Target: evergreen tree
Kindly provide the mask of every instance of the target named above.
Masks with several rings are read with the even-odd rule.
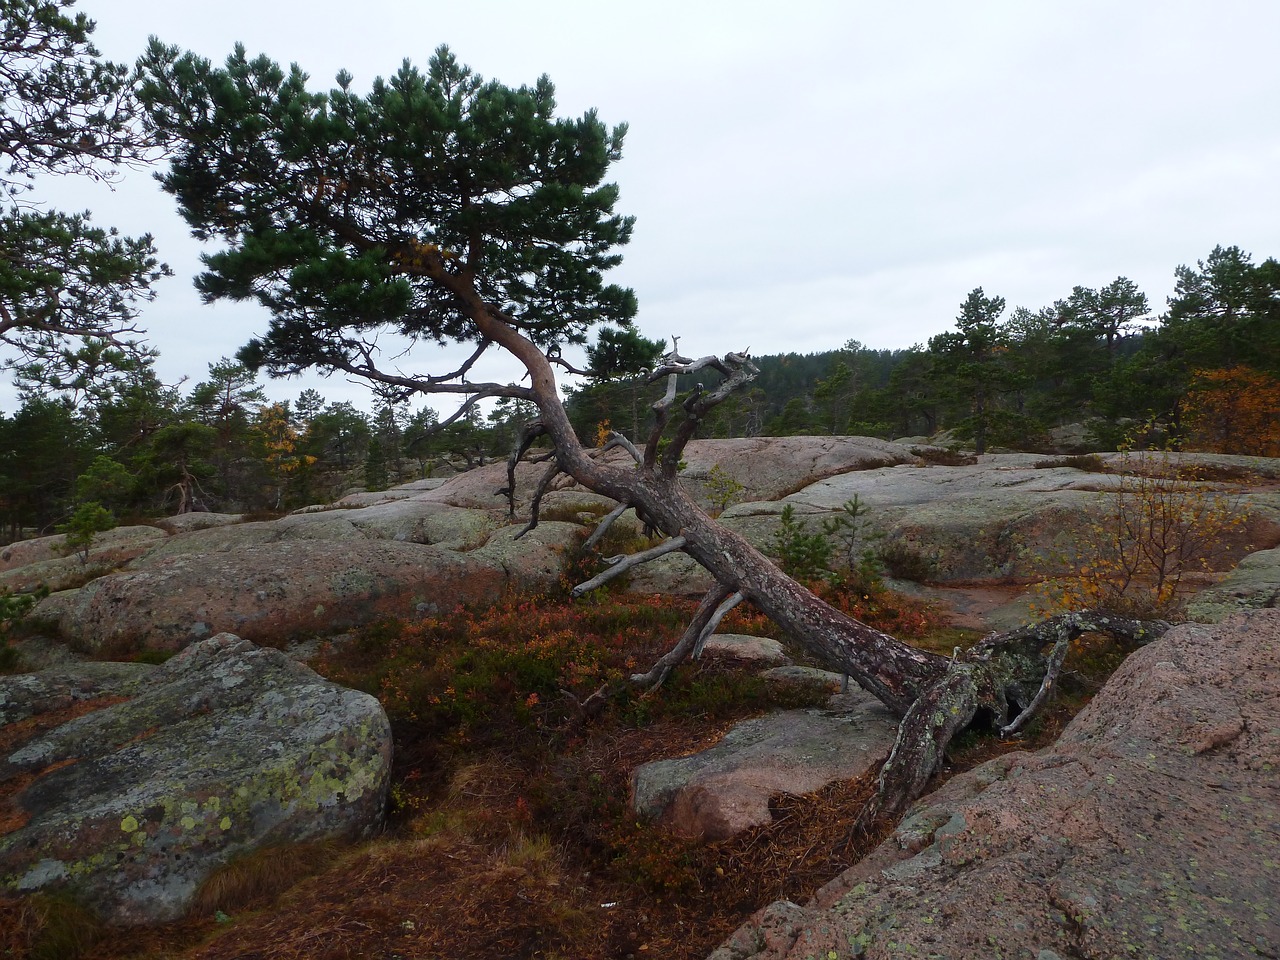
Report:
[[[0,340],[16,353],[6,361],[25,365],[28,377],[67,380],[75,375],[78,344],[92,339],[129,352],[139,350],[135,320],[140,304],[153,299],[152,284],[169,271],[156,259],[151,237],[128,238],[92,225],[88,214],[40,210],[17,197],[33,186],[36,174],[78,174],[101,180],[113,179],[120,165],[145,159],[150,145],[139,125],[139,112],[129,68],[101,60],[90,39],[95,24],[82,14],[71,15],[72,0],[0,0],[0,151],[9,165],[0,174],[0,185],[13,200],[0,213]]]
[[[260,405],[265,402],[265,395],[256,382],[256,374],[241,362],[225,359],[209,365],[209,379],[194,386],[187,401],[197,421],[213,429],[215,447],[212,456],[216,480],[216,493],[226,505],[245,506],[254,498],[254,491],[262,477],[261,462],[250,459],[253,420]]]
[[[1280,264],[1272,258],[1255,267],[1251,255],[1236,246],[1217,247],[1195,268],[1180,265],[1175,272],[1176,284],[1162,327],[1186,368],[1227,368],[1243,364],[1274,374],[1280,373]]]
[[[976,453],[980,455],[985,452],[992,425],[997,415],[996,403],[1008,380],[1008,366],[1004,361],[1009,341],[999,322],[1007,302],[1001,297],[985,297],[982,287],[972,290],[961,307],[961,312],[956,321],[956,331],[937,335],[929,340],[929,350],[938,358],[938,368],[950,375],[956,390],[968,407],[968,415],[957,424],[962,435],[972,437]]]
[[[1101,340],[1108,363],[1114,362],[1121,337],[1149,314],[1148,300],[1134,282],[1124,277],[1119,278],[1099,290],[1076,286],[1069,298],[1056,304],[1059,325],[1081,331],[1090,337]]]
[[[668,538],[657,553],[685,552],[714,578],[681,642],[644,677],[659,682],[738,600],[748,600],[824,663],[850,676],[903,718],[898,741],[860,827],[897,812],[923,791],[952,737],[981,714],[1015,730],[1032,717],[1043,696],[1021,710],[1027,691],[1050,688],[1061,662],[1046,659],[1086,628],[1081,618],[986,639],[974,649],[949,657],[914,648],[847,616],[781,572],[744,538],[710,519],[678,481],[683,452],[711,411],[758,372],[743,352],[694,360],[670,353],[657,372],[671,387],[633,464],[594,456],[575,433],[561,401],[555,374],[562,344],[582,341],[595,323],[629,321],[636,308],[631,292],[603,282],[603,271],[619,262],[615,248],[630,237],[631,220],[612,213],[617,191],[600,183],[622,148],[623,130],[608,131],[591,112],[579,121],[556,120],[550,81],[516,90],[477,78],[445,49],[438,50],[425,75],[406,63],[390,81],[376,81],[368,97],[354,95],[345,72],[329,93],[311,93],[299,68],[286,73],[265,57],[250,61],[238,48],[223,68],[153,43],[144,94],[157,128],[171,143],[173,162],[164,182],[197,232],[226,246],[207,258],[200,286],[208,298],[258,298],[271,312],[270,326],[241,356],[252,365],[283,375],[310,367],[344,371],[419,392],[468,398],[463,410],[474,417],[476,399],[508,397],[537,405],[538,430],[556,449],[544,486],[559,472],[635,511]],[[472,357],[452,372],[411,375],[387,368],[367,345],[383,328],[421,339],[474,343]],[[1004,305],[977,292],[973,314],[962,312],[958,364],[979,368],[999,351],[979,347]],[[494,345],[523,365],[528,383],[474,383],[467,377],[476,359]],[[718,384],[698,382],[680,395],[677,378],[712,370],[721,376]],[[647,551],[611,567],[611,577],[656,554]],[[1145,630],[1108,621],[1106,630]],[[536,500],[527,530],[537,523]]]

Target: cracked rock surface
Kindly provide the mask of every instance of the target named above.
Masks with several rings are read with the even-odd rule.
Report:
[[[1232,616],[1217,626],[1183,625],[1131,656],[1053,747],[1039,752],[1006,755],[962,775],[916,805],[894,835],[863,861],[828,884],[805,906],[781,901],[763,909],[712,955],[713,960],[801,960],[812,957],[1062,958],[1229,958],[1277,955],[1280,930],[1280,611],[1266,610]]]

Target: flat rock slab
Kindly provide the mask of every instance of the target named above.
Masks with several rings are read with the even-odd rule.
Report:
[[[119,527],[96,535],[86,560],[76,554],[66,555],[65,536],[48,537],[14,544],[0,552],[0,592],[30,592],[42,586],[51,590],[60,590],[79,585],[111,571],[148,552],[168,537],[163,530],[150,526]]]
[[[789,659],[781,642],[771,638],[734,634],[715,634],[708,638],[703,649],[704,655],[727,657],[764,664],[788,664]]]
[[[917,805],[890,839],[827,886],[805,907],[784,900],[762,910],[711,957],[715,960],[801,960],[812,957],[1040,958],[1230,958],[1274,955],[1280,934],[1280,678],[1280,611],[1265,610],[1233,617],[1216,626],[1182,625],[1130,657],[1051,749],[1006,755],[963,774]]]
[[[839,711],[799,710],[781,712],[740,723],[712,748],[691,756],[645,764],[633,772],[633,804],[637,812],[661,819],[685,835],[715,839],[727,837],[770,821],[769,798],[777,793],[800,794],[812,792],[834,781],[857,777],[884,758],[896,737],[897,721],[877,701],[865,695],[851,709]]]
[[[518,527],[502,528],[481,547],[464,553],[434,545],[383,539],[281,538],[270,523],[209,530],[172,538],[162,548],[125,571],[101,577],[81,589],[52,595],[38,603],[33,616],[56,625],[60,633],[89,648],[127,651],[144,648],[175,649],[225,630],[257,642],[281,642],[305,635],[334,632],[383,618],[452,611],[458,604],[488,602],[508,588],[543,589],[557,582],[564,563],[564,550],[580,529],[574,524],[546,523],[518,542],[513,539]],[[335,514],[314,515],[307,528],[332,515],[334,524],[347,522]]]
[[[201,882],[228,859],[268,845],[371,834],[381,825],[390,775],[391,737],[388,720],[375,698],[332,684],[277,650],[260,648],[227,633],[189,646],[162,666],[83,664],[33,675],[0,678],[0,892],[66,892],[114,923],[133,924],[173,920],[184,913]]]

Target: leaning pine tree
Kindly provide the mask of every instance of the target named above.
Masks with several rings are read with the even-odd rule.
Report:
[[[205,299],[257,300],[271,311],[270,328],[241,352],[243,362],[280,376],[309,369],[350,374],[411,393],[455,395],[461,405],[444,427],[486,398],[512,398],[536,405],[539,417],[522,436],[512,464],[541,436],[555,449],[532,505],[530,527],[536,524],[540,493],[560,473],[620,504],[606,524],[628,507],[668,538],[662,546],[614,566],[593,583],[656,555],[683,550],[716,580],[672,651],[636,682],[656,684],[700,642],[732,604],[747,599],[819,660],[856,681],[902,718],[897,744],[882,771],[879,797],[864,811],[863,820],[896,813],[924,790],[951,738],[983,711],[1005,734],[1021,728],[1046,701],[1072,638],[1095,628],[1134,638],[1149,637],[1160,626],[1080,613],[993,637],[951,659],[924,652],[842,614],[783,573],[747,541],[709,518],[676,481],[682,452],[708,413],[756,374],[745,353],[695,360],[670,352],[651,376],[668,384],[647,438],[614,437],[635,464],[606,461],[577,438],[559,398],[555,375],[563,344],[582,343],[597,324],[629,325],[637,309],[633,292],[602,280],[631,234],[633,219],[615,214],[616,187],[603,181],[620,154],[626,127],[607,128],[592,111],[577,120],[556,118],[552,83],[545,77],[519,90],[481,79],[441,46],[424,74],[409,64],[362,96],[344,71],[329,92],[312,92],[297,66],[286,72],[265,56],[250,60],[239,46],[222,68],[154,41],[141,64],[145,78],[141,91],[153,131],[170,147],[171,167],[161,179],[199,238],[223,241],[196,282]],[[419,373],[385,365],[374,345],[388,331],[417,342],[470,344],[470,355],[455,370]],[[467,380],[482,354],[504,350],[522,364],[528,376],[518,384]],[[679,395],[676,376],[696,372],[708,382]]]

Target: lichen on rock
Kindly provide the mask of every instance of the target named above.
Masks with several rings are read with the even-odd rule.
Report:
[[[391,737],[387,719],[376,699],[332,684],[281,653],[223,633],[194,644],[161,666],[147,668],[143,683],[127,676],[129,698],[40,732],[0,760],[0,797],[22,815],[4,822],[21,824],[0,835],[0,889],[21,892],[50,889],[67,891],[114,923],[148,923],[180,917],[203,879],[230,858],[267,845],[327,838],[368,836],[380,827],[390,777]],[[0,702],[17,699],[30,680],[0,677]]]

